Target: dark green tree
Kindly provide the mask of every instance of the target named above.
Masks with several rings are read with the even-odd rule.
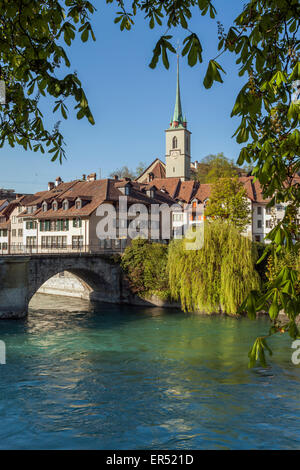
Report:
[[[137,238],[127,247],[122,257],[121,265],[129,280],[132,291],[142,297],[153,294],[165,299],[169,297],[169,286],[167,270],[167,257],[168,249],[166,245],[156,243],[152,243],[145,239]]]

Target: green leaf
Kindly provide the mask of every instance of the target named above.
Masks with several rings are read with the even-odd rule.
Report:
[[[279,312],[279,308],[278,304],[276,300],[273,300],[273,301],[269,309],[269,315],[272,320],[275,320],[277,317]]]

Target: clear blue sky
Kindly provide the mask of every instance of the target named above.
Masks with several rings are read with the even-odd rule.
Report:
[[[156,156],[164,160],[165,142],[164,131],[168,126],[174,108],[176,84],[176,55],[170,55],[170,69],[166,70],[160,63],[154,71],[148,67],[155,43],[164,30],[160,28],[149,30],[141,15],[132,31],[120,31],[113,21],[117,6],[93,1],[98,10],[92,20],[97,42],[82,43],[78,39],[70,48],[66,47],[71,63],[71,71],[77,70],[89,100],[96,123],[93,127],[84,119],[78,121],[70,103],[68,121],[62,119],[60,112],[52,114],[53,102],[47,99],[43,104],[46,121],[51,125],[61,118],[61,129],[67,144],[67,160],[62,163],[51,163],[49,156],[24,150],[20,147],[11,148],[7,146],[1,149],[1,164],[0,187],[13,188],[18,192],[34,192],[46,189],[48,181],[52,181],[58,176],[67,181],[95,171],[105,177],[113,170],[124,165],[135,168],[140,161],[150,163]],[[219,15],[215,20],[200,15],[195,8],[191,29],[199,35],[204,49],[203,64],[190,68],[185,57],[181,59],[181,92],[183,112],[187,115],[188,127],[192,134],[192,160],[200,160],[208,154],[222,152],[231,159],[237,160],[240,146],[231,137],[238,124],[238,119],[231,119],[230,114],[235,98],[245,79],[239,78],[234,60],[229,54],[220,58],[220,62],[227,73],[223,84],[216,83],[209,91],[202,84],[208,61],[217,54],[217,18],[223,23],[226,30],[243,7],[241,0],[214,0]],[[175,42],[185,37],[185,31],[173,31]]]

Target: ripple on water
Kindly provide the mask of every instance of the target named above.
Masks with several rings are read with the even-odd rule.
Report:
[[[28,318],[19,322],[2,321],[1,326],[1,338],[7,342],[7,364],[0,367],[0,448],[29,448],[170,449],[240,449],[257,448],[296,449],[300,443],[300,369],[290,362],[291,347],[289,339],[283,336],[272,341],[275,352],[269,368],[249,370],[247,366],[247,355],[250,344],[257,335],[268,331],[268,323],[264,318],[255,322],[217,317],[204,317],[167,310],[106,305],[93,306],[79,300],[59,299],[48,296],[38,296]]]

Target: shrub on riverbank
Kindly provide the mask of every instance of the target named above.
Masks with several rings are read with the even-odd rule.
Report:
[[[132,291],[142,297],[146,297],[154,294],[164,300],[168,300],[169,296],[169,286],[168,275],[166,270],[167,266],[167,260],[168,246],[158,243],[151,243],[143,239],[135,239],[126,249],[122,258],[121,265],[129,280],[130,286]]]
[[[208,313],[224,311],[228,314],[236,314],[238,308],[251,290],[259,289],[260,283],[259,275],[255,269],[255,264],[257,257],[257,252],[253,243],[248,238],[241,236],[239,232],[233,225],[218,221],[205,223],[204,244],[202,250],[185,250],[185,240],[172,241],[169,246],[168,261],[169,284],[172,298],[181,301],[183,311],[203,311]]]

